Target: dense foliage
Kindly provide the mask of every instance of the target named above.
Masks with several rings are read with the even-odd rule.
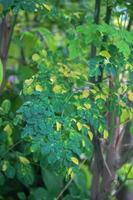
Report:
[[[33,200],[85,200],[89,199],[96,200],[118,199],[131,200],[132,196],[133,164],[132,165],[133,147],[132,135],[133,131],[133,110],[132,106],[133,98],[133,34],[132,30],[133,8],[133,3],[129,0],[109,0],[53,1],[38,0],[36,1],[26,0],[22,1],[18,0],[0,0],[0,93],[0,199],[5,200],[24,199]]]

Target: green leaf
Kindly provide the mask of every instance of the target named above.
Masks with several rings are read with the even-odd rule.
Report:
[[[80,49],[81,51],[79,44],[79,42],[76,38],[75,40],[71,40],[68,48],[69,50],[69,54],[71,59],[73,59],[79,56],[81,52]]]
[[[2,166],[2,170],[5,175],[9,178],[14,178],[15,174],[15,168],[11,165],[9,161],[5,160],[3,160],[2,164],[1,162]]]
[[[133,135],[133,122],[132,122],[129,130],[131,135],[132,133]]]
[[[120,122],[123,123],[129,118],[129,110],[125,109],[123,109],[120,117]]]
[[[27,199],[32,200],[38,200],[36,199],[41,200],[48,200],[49,198],[48,199],[49,195],[48,192],[43,188],[41,187],[39,187],[31,191],[30,197]]]
[[[5,179],[4,175],[0,172],[0,186],[4,185],[5,181]]]
[[[42,169],[42,174],[43,180],[50,194],[51,193],[53,196],[56,195],[60,192],[62,183],[61,177],[60,177],[54,173],[54,172],[47,169]]]
[[[55,40],[54,35],[52,32],[45,28],[41,27],[38,28],[34,30],[37,31],[41,32],[40,33],[40,35],[41,33],[46,44],[51,51],[55,51],[56,49],[56,44]]]
[[[123,165],[118,171],[118,175],[123,179],[125,179],[126,175],[127,177],[127,179],[133,179],[133,167],[132,163],[127,163]],[[130,168],[130,172],[129,170]]]
[[[128,57],[130,53],[130,49],[128,44],[123,40],[119,41],[116,41],[116,45],[121,53],[124,53],[122,54],[126,57]]]
[[[0,58],[0,86],[3,80],[3,66],[1,60]]]
[[[19,199],[20,200],[26,200],[26,196],[24,192],[21,192],[17,193],[17,195]]]
[[[1,106],[6,114],[8,114],[11,108],[11,104],[10,100],[6,99],[2,102]]]
[[[15,177],[15,168],[13,166],[9,165],[9,166],[5,172],[5,174],[8,178],[12,178],[11,179]]]
[[[28,186],[33,184],[34,180],[34,173],[33,169],[30,164],[28,164],[18,163],[16,166],[18,180],[20,180],[24,185]]]

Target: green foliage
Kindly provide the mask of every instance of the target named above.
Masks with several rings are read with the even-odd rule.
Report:
[[[35,189],[31,192],[29,199],[30,200],[35,200],[39,198],[41,200],[47,200],[48,198],[48,194],[46,190],[43,188],[39,187]]]
[[[1,60],[0,61],[0,85],[2,83],[3,79],[3,66]]]
[[[133,119],[133,110],[132,106],[133,98],[133,61],[132,57],[133,37],[132,31],[127,31],[123,25],[116,23],[117,17],[123,14],[122,7],[126,8],[126,10],[132,17],[132,4],[127,1],[109,1],[110,4],[113,8],[112,20],[110,25],[103,22],[103,16],[105,13],[106,1],[103,1],[101,8],[103,11],[100,24],[93,24],[93,11],[95,1],[52,1],[39,0],[35,1],[27,0],[22,1],[18,0],[0,0],[0,16],[2,20],[4,16],[10,15],[10,18],[17,15],[17,20],[14,29],[8,55],[6,75],[7,78],[5,88],[0,97],[0,198],[8,200],[16,199],[25,200],[55,200],[66,185],[72,180],[66,191],[62,195],[62,200],[84,200],[91,199],[91,187],[93,175],[92,170],[88,169],[88,165],[92,169],[94,157],[94,135],[102,142],[108,145],[112,139],[116,128],[114,122],[115,115],[120,118],[120,127],[122,127]],[[119,169],[117,174],[122,181],[125,179],[131,163],[127,163]],[[96,56],[90,58],[91,51],[93,46],[97,48]],[[0,62],[0,84],[3,79],[3,66]],[[108,125],[108,113],[112,114],[112,123],[110,127]],[[127,178],[132,180],[132,169]],[[133,132],[133,126],[131,125],[129,129],[131,135]],[[125,184],[129,187],[131,181],[127,180]],[[101,82],[97,79],[103,75]],[[110,79],[113,83],[110,89]],[[118,10],[116,6],[121,6]],[[95,82],[91,80],[95,78]]]
[[[33,11],[32,12],[34,11],[44,3],[46,2],[43,0],[37,0],[36,2],[32,0],[31,1],[29,0],[22,0],[24,1],[18,0],[19,1],[13,0],[0,0],[0,4],[2,5],[3,9],[3,13],[5,14],[11,10],[13,10],[15,13],[19,11],[19,9],[21,9],[29,12]]]
[[[0,186],[4,185],[5,181],[4,175],[1,173],[0,174]]]
[[[33,184],[34,180],[34,172],[30,164],[28,163],[18,163],[16,167],[18,179],[19,180],[25,185],[28,186]]]
[[[131,163],[127,163],[125,164],[118,170],[118,174],[121,180],[121,181],[125,181],[124,184],[128,186],[132,190],[133,176],[133,167]]]
[[[97,86],[89,84],[87,89],[74,93],[74,86],[85,87],[85,81],[86,77],[82,77],[82,75],[75,72],[76,76],[74,80],[72,80],[71,73],[75,73],[69,70],[69,65],[74,62],[69,60],[64,64],[60,56],[60,63],[52,67],[52,63],[59,57],[61,52],[56,51],[56,55],[51,52],[52,49],[48,49],[47,55],[42,55],[36,56],[37,59],[33,58],[34,61],[38,63],[39,72],[32,79],[25,81],[24,90],[24,94],[30,95],[27,102],[23,105],[19,111],[23,114],[24,120],[26,123],[23,133],[23,137],[28,139],[29,137],[33,144],[37,143],[42,154],[48,157],[47,163],[56,165],[55,164],[68,167],[71,162],[71,157],[76,156],[80,156],[82,152],[87,156],[91,157],[92,146],[88,136],[88,131],[90,130],[89,123],[96,130],[98,129],[102,137],[104,137],[103,129],[107,130],[106,123],[106,118],[104,117],[109,100],[111,103],[108,109],[111,110],[117,104],[116,113],[121,116],[121,122],[124,123],[127,119],[127,117],[123,117],[125,110],[125,105],[128,105],[128,99],[124,95],[120,103],[119,96],[121,93],[121,87],[126,87],[119,84],[121,83],[116,79],[116,84],[117,86],[112,93],[112,97],[108,98],[109,92],[108,86],[102,87],[102,92]],[[106,45],[106,51],[100,52],[98,56],[89,61],[89,70],[86,75],[91,77],[100,75],[99,63],[102,62],[105,69],[104,76],[110,76],[111,74],[115,77],[125,69],[125,59],[128,63],[128,57],[130,52],[125,49],[125,44],[129,43],[128,46],[132,44],[132,35],[126,31],[122,32],[118,30],[114,30],[114,27],[104,24],[95,26],[93,32],[93,36],[98,34],[100,36],[99,42],[103,43],[100,34],[107,35],[112,42],[112,44]],[[81,26],[76,29],[80,35],[75,36],[79,40],[69,40],[70,44],[68,48],[70,55],[69,59],[76,59],[75,56],[82,62],[82,55],[88,51],[85,51],[80,53],[76,52],[88,48],[89,40],[87,43],[87,35],[89,31],[86,26]],[[80,48],[76,45],[79,45],[78,41],[82,44],[85,46]],[[81,131],[76,124],[81,123]],[[117,57],[121,57],[120,63],[118,63]],[[127,111],[132,113],[132,109],[129,107]],[[121,45],[119,46],[116,40],[121,41]],[[87,47],[83,42],[85,38]],[[117,53],[113,54],[114,48]],[[120,94],[116,95],[117,90]],[[59,123],[59,128],[57,127],[57,123]],[[84,67],[84,71],[86,71],[86,67]],[[63,81],[67,78],[67,82]],[[84,97],[85,93],[89,95],[85,96]],[[93,37],[91,41],[93,43]]]

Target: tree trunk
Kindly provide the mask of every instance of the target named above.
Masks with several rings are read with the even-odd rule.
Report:
[[[13,17],[9,14],[4,17],[3,18],[0,24],[0,57],[3,67],[3,80],[0,86],[0,93],[4,87],[5,83],[6,73],[6,66],[8,54],[9,48],[11,41],[11,39],[14,27],[16,20],[17,15],[13,16]]]

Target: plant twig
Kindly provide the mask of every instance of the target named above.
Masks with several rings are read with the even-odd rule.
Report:
[[[68,188],[74,179],[75,175],[72,177],[71,178],[67,184],[66,184],[57,197],[56,200],[59,200],[60,198]],[[80,170],[82,165],[88,160],[86,159],[84,160],[82,160],[84,161],[80,164],[78,169]]]
[[[0,162],[3,158],[4,160],[4,158],[9,152],[10,151],[16,146],[22,142],[23,140],[22,139],[20,140],[14,144],[5,152],[3,156],[0,157]]]
[[[128,176],[131,171],[133,167],[133,165],[131,164],[125,177],[124,180],[123,180],[121,185],[117,191],[112,194],[112,196],[114,196],[118,194],[124,185],[127,180],[128,180]]]

